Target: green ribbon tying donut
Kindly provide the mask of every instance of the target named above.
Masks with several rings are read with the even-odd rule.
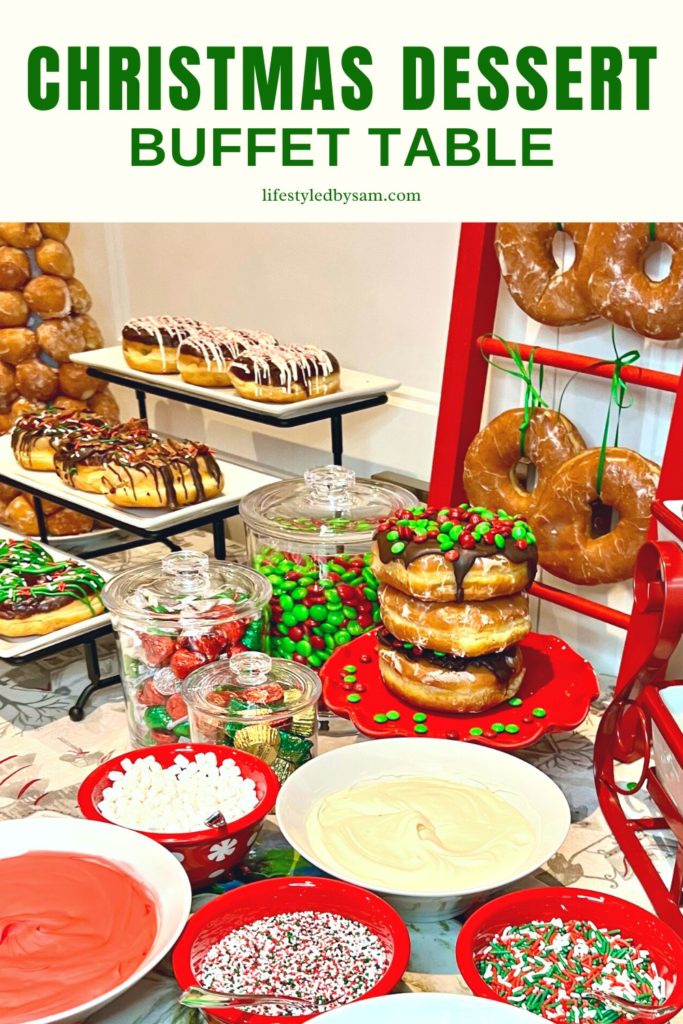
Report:
[[[608,443],[611,413],[614,406],[617,410],[617,417],[614,436],[613,446],[618,448],[621,414],[624,408],[629,408],[632,404],[632,400],[625,404],[629,397],[628,386],[621,378],[621,367],[635,363],[640,357],[640,352],[636,350],[631,350],[620,356],[618,352],[615,340],[614,327],[612,327],[611,338],[616,358],[613,362],[614,368],[611,380],[611,388],[600,451],[596,481],[596,493],[600,496],[606,461],[606,451]]]
[[[532,413],[536,408],[543,407],[547,408],[548,404],[542,397],[541,392],[543,384],[544,370],[543,366],[539,366],[538,388],[533,384],[533,375],[535,351],[533,348],[526,365],[517,346],[496,335],[491,336],[502,343],[517,369],[510,369],[495,362],[488,356],[484,355],[485,359],[491,366],[523,381],[525,385],[524,406],[524,414],[519,428],[520,438],[520,456],[525,456],[525,440]]]
[[[648,225],[650,241],[656,241],[656,222],[654,223],[649,223]]]

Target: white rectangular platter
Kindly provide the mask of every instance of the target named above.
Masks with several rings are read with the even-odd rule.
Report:
[[[247,467],[217,459],[218,464],[222,471],[225,483],[223,494],[210,500],[176,509],[151,509],[119,508],[113,505],[102,495],[76,490],[63,483],[54,472],[40,472],[24,469],[15,461],[11,448],[10,435],[0,436],[0,465],[2,472],[10,476],[17,486],[25,484],[39,488],[51,499],[58,502],[62,499],[77,503],[82,510],[97,517],[103,515],[108,516],[123,526],[129,526],[151,530],[161,530],[190,521],[201,516],[234,508],[246,494],[258,487],[275,482],[277,478]]]
[[[388,393],[400,387],[400,381],[344,368],[340,372],[340,390],[336,393],[288,404],[259,402],[240,397],[232,388],[212,388],[202,387],[184,382],[179,374],[153,374],[133,369],[126,363],[121,346],[114,346],[72,355],[72,361],[111,372],[134,381],[145,382],[172,389],[178,392],[178,396],[189,395],[226,405],[226,413],[232,408],[252,411],[284,420],[324,408],[332,409],[337,406]]]
[[[13,638],[0,636],[0,659],[20,658],[68,639],[84,636],[96,629],[109,624],[110,616],[108,612],[64,627],[47,634]],[[107,581],[111,574],[90,562],[58,549],[48,544],[44,544],[36,538],[28,538],[37,542],[57,561],[68,559],[79,562],[94,569]],[[25,539],[22,535],[0,526],[0,539],[20,540]]]

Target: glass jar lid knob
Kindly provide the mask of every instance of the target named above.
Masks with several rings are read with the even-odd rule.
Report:
[[[254,651],[246,651],[232,657],[229,662],[230,668],[241,684],[250,687],[261,685],[267,682],[267,679],[272,667],[272,660],[269,655]]]
[[[206,553],[185,549],[167,555],[162,561],[162,572],[168,576],[179,593],[188,593],[197,592],[208,583],[209,575],[209,559]]]
[[[307,470],[304,475],[304,479],[310,490],[312,499],[330,504],[334,508],[340,509],[350,507],[352,500],[352,491],[356,478],[353,470],[335,465],[328,465]]]

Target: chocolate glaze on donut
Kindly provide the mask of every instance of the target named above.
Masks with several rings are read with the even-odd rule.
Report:
[[[90,437],[86,436],[68,436],[58,446],[55,457],[55,463],[61,477],[73,475],[80,466],[100,466],[110,459],[113,451],[122,449],[147,447],[156,443],[157,437],[149,428],[146,420],[131,420],[125,423],[112,426],[106,424],[104,429]]]
[[[189,472],[196,490],[196,503],[205,500],[206,494],[201,474],[202,467],[218,485],[221,481],[222,473],[210,449],[205,445],[187,441],[165,439],[149,447],[136,450],[111,452],[106,459],[108,471],[114,474],[122,486],[130,488],[133,495],[137,494],[135,478],[132,470],[142,471],[153,478],[156,491],[160,501],[166,500],[168,507],[174,509],[178,507],[175,491],[175,482],[181,480],[186,496],[190,496],[185,483],[185,472]]]
[[[477,558],[491,558],[502,555],[515,564],[526,563],[528,572],[527,589],[532,585],[536,574],[538,559],[537,548],[534,542],[521,547],[511,536],[503,536],[503,547],[479,539],[470,548],[458,547],[457,557],[451,561],[456,584],[456,599],[459,603],[464,597],[463,582]],[[392,543],[388,538],[388,531],[378,530],[375,534],[380,559],[385,564],[393,560],[401,560],[406,567],[422,556],[429,554],[444,555],[443,550],[434,537],[417,540],[407,537],[402,551],[398,553],[392,551]],[[418,511],[412,510],[404,510],[406,518],[411,517],[415,519],[436,517],[439,510],[426,508]],[[444,522],[452,519],[454,527],[463,523],[455,517],[462,509],[444,509]],[[477,514],[475,509],[466,505],[466,516]],[[391,525],[402,518],[401,514],[390,521]],[[517,520],[509,519],[512,528]]]
[[[231,373],[240,380],[258,385],[279,388],[289,391],[295,383],[310,393],[312,384],[317,378],[329,376],[339,371],[339,362],[333,354],[313,346],[300,347],[290,346],[281,346],[277,348],[266,347],[245,353],[232,364]]]
[[[516,671],[517,646],[512,646],[501,652],[471,657],[466,657],[449,654],[444,654],[411,644],[406,644],[397,638],[383,626],[378,632],[377,637],[379,644],[390,649],[397,650],[412,661],[426,661],[448,671],[462,672],[472,669],[482,668],[490,672],[502,683],[506,684]]]
[[[122,335],[124,339],[144,344],[155,344],[161,347],[177,348],[180,342],[196,331],[201,331],[207,329],[206,325],[197,320],[163,315],[155,317],[132,318],[123,326]]]
[[[0,541],[0,619],[26,619],[33,615],[54,611],[77,600],[90,607],[90,598],[99,593],[105,581],[91,568],[70,560],[55,562],[42,547],[34,541]]]
[[[81,437],[95,437],[107,429],[108,423],[96,414],[84,413],[76,418],[70,410],[64,412],[54,413],[46,412],[25,414],[16,421],[11,436],[11,443],[13,451],[20,454],[29,452],[33,444],[41,438],[48,438],[54,448],[77,433]]]

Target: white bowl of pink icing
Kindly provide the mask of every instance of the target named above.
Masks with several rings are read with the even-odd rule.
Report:
[[[179,861],[161,845],[133,831],[108,824],[38,814],[22,820],[0,822],[0,986],[3,1024],[53,1024],[80,1021],[133,986],[170,951],[185,925],[190,910],[191,892],[188,879]]]
[[[455,916],[487,894],[506,887],[538,869],[560,847],[569,829],[570,813],[566,799],[553,780],[519,758],[491,748],[463,742],[425,738],[400,738],[354,744],[329,752],[304,765],[284,783],[275,806],[279,827],[287,840],[305,859],[333,876],[375,891],[393,905],[407,920],[438,920]]]

